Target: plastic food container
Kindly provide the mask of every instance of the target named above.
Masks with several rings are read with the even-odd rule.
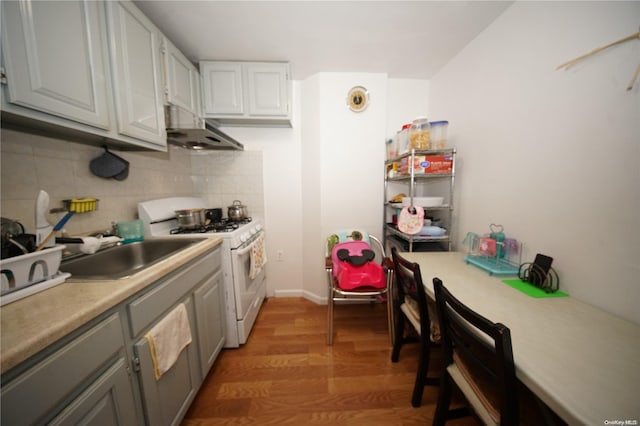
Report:
[[[414,120],[411,125],[409,132],[409,149],[423,150],[427,150],[431,148],[430,135],[430,124],[426,117],[419,117]]]
[[[389,159],[398,156],[399,152],[398,147],[398,136],[397,134],[390,138],[386,141],[386,151],[387,159]]]
[[[431,141],[432,149],[442,149],[446,148],[447,144],[448,121],[435,121],[430,123],[431,125]]]
[[[1,280],[1,293],[4,294],[43,281],[49,280],[57,274],[61,262],[62,252],[65,247],[64,245],[58,245],[39,251],[30,253],[1,260],[0,265],[2,271]]]
[[[401,130],[398,134],[398,149],[400,154],[408,152],[409,148],[409,130],[411,126],[410,122],[409,124],[404,124]]]
[[[131,221],[123,222],[118,222],[116,225],[118,236],[123,239],[123,244],[139,241],[142,241],[144,237],[143,224],[141,220],[135,220]]]

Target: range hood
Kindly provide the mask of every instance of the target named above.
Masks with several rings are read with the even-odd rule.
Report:
[[[195,150],[244,150],[244,146],[239,142],[222,132],[210,122],[195,116],[189,112],[175,105],[168,105],[165,109],[165,116],[167,129],[167,141],[172,144],[188,149]]]

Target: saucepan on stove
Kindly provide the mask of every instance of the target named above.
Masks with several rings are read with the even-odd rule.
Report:
[[[240,200],[234,200],[231,206],[228,206],[228,218],[233,221],[241,221],[248,218],[248,211],[246,206],[242,204]]]
[[[211,209],[206,209],[205,214],[206,220],[211,223],[219,223],[222,219],[222,208],[215,208]]]
[[[188,229],[195,229],[201,227],[205,225],[205,209],[201,208],[194,209],[175,210],[176,217],[178,224],[181,228]]]

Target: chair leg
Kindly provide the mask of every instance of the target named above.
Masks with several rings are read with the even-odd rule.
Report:
[[[450,379],[446,369],[444,369],[440,384],[438,399],[437,405],[433,421],[433,426],[440,426],[444,425],[447,419],[452,389],[451,379]]]
[[[395,342],[395,307],[393,281],[393,273],[387,270],[387,292],[386,296],[387,312],[388,328],[390,343],[393,346]]]
[[[429,335],[421,336],[420,341],[420,348],[419,361],[414,388],[412,396],[412,407],[421,407],[422,398],[424,387],[427,383],[427,377],[429,368],[430,354],[430,348]]]
[[[400,350],[404,342],[404,327],[405,323],[403,315],[399,308],[400,307],[396,307],[395,332],[395,340],[393,346],[392,355],[391,359],[393,363],[398,362]]]
[[[333,345],[333,311],[334,307],[333,292],[333,288],[329,287],[327,315],[327,322],[328,320],[327,329],[327,345]]]
[[[394,346],[395,338],[394,314],[393,303],[388,297],[386,301],[387,309],[387,323],[389,338],[390,345]]]

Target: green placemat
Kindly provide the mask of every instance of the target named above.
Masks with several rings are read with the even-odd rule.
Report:
[[[559,291],[552,293],[547,293],[543,290],[529,283],[523,281],[519,279],[507,279],[502,281],[506,284],[519,291],[531,297],[538,298],[546,298],[565,297],[569,297],[569,295],[563,292]]]

